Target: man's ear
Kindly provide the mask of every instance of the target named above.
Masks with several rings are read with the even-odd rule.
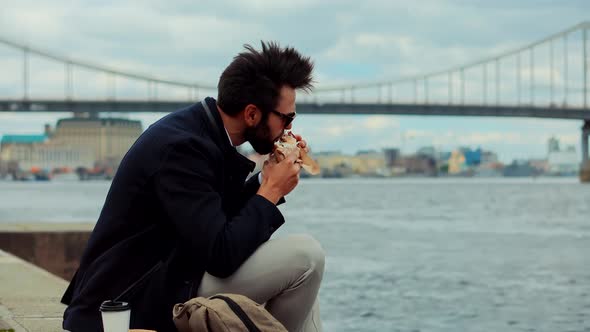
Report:
[[[253,127],[257,125],[260,122],[262,114],[260,110],[256,106],[252,104],[248,104],[245,108],[243,113],[244,119],[246,123],[249,127]]]

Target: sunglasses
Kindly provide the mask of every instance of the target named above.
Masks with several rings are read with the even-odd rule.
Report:
[[[284,122],[284,126],[285,128],[289,126],[292,123],[296,116],[296,112],[291,113],[287,114],[284,114],[275,110],[270,110],[272,114],[273,113],[279,116]]]

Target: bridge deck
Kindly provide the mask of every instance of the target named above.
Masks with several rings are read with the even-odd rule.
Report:
[[[567,107],[549,106],[513,105],[509,106],[481,105],[427,104],[341,103],[297,103],[297,111],[301,114],[364,114],[405,115],[470,116],[511,117],[527,117],[565,119],[590,119],[590,109]],[[86,112],[90,113],[105,112],[122,112],[126,113],[145,112],[168,112],[188,106],[194,102],[188,101],[150,101],[128,100],[105,101],[85,100],[33,100],[29,101],[17,100],[0,100],[0,112]]]

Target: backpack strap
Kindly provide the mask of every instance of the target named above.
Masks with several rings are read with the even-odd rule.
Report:
[[[244,324],[247,328],[249,332],[261,332],[260,330],[243,310],[237,303],[230,298],[226,296],[221,295],[217,295],[210,298],[211,299],[220,299],[226,302],[229,307]]]

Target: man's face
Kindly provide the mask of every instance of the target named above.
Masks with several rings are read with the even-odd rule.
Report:
[[[263,155],[272,152],[274,146],[274,142],[278,140],[283,134],[284,130],[293,128],[291,122],[286,126],[286,117],[270,112],[263,116],[260,122],[254,127],[247,128],[245,132],[245,138],[252,146],[256,152]],[[295,113],[295,99],[296,95],[295,90],[287,86],[283,86],[280,92],[279,101],[275,111],[288,116],[294,117]]]

